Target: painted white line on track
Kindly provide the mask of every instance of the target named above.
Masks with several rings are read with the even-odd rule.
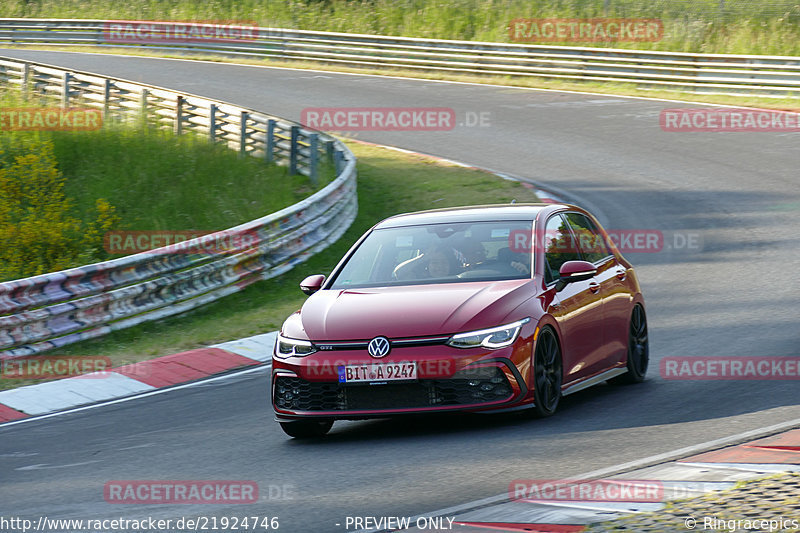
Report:
[[[554,501],[549,501],[539,501],[533,502],[546,507],[576,509],[584,511],[590,511],[598,513],[623,513],[641,514],[661,510],[666,505],[662,502],[613,502],[570,500]]]
[[[47,414],[8,422],[0,424],[0,430],[15,425],[83,411],[120,403],[126,402],[173,391],[183,389],[240,376],[265,370],[271,367],[270,363],[231,372],[220,376],[215,376],[188,383],[151,391],[90,405]]]

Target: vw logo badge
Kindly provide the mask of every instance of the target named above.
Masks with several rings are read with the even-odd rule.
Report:
[[[380,336],[381,337],[376,337],[371,340],[368,345],[367,348],[369,355],[375,358],[380,358],[385,356],[389,354],[390,350],[390,343],[388,339],[384,337]]]

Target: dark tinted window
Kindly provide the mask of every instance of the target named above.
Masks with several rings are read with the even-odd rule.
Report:
[[[582,214],[578,213],[567,213],[566,217],[572,230],[584,260],[594,263],[607,257],[611,254],[604,240],[602,235],[595,224],[589,218]]]
[[[544,245],[545,249],[545,283],[549,283],[558,279],[560,267],[567,261],[581,259],[580,255],[569,228],[564,218],[560,215],[554,215],[548,219],[545,231]]]

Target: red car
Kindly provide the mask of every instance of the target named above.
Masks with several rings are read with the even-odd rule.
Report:
[[[301,289],[310,296],[301,309],[286,320],[276,341],[272,369],[272,404],[283,430],[290,436],[304,438],[325,435],[335,420],[386,417],[400,414],[457,411],[504,411],[527,408],[540,417],[554,414],[562,396],[605,381],[635,383],[644,379],[648,363],[648,337],[643,297],[632,265],[622,257],[598,222],[582,208],[563,204],[513,204],[442,209],[394,216],[379,223],[359,239],[328,277],[313,274],[301,283]]]

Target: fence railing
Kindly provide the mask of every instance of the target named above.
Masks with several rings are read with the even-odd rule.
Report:
[[[631,83],[644,88],[659,88],[717,94],[740,94],[782,97],[800,97],[800,57],[684,53],[634,50],[423,39],[269,28],[256,28],[251,39],[210,39],[199,42],[138,41],[134,44],[115,43],[109,38],[110,24],[124,24],[118,21],[34,19],[0,19],[0,43],[37,45],[130,46],[176,51],[211,52],[243,56],[256,56],[282,60],[305,60],[354,66],[522,77],[533,77],[579,81]]]
[[[246,155],[289,166],[291,172],[302,173],[315,181],[325,160],[332,164],[337,177],[321,190],[302,201],[277,212],[221,232],[206,235],[183,243],[182,252],[163,248],[54,273],[0,283],[0,358],[30,355],[144,322],[183,312],[235,292],[256,281],[281,274],[337,240],[352,223],[357,211],[355,158],[346,146],[328,135],[305,129],[300,125],[250,109],[153,86],[9,58],[0,58],[0,87],[15,87],[30,100],[59,101],[62,105],[101,108],[106,121],[148,118],[150,123],[181,133],[194,130],[213,142],[224,143]],[[220,239],[237,245],[220,249],[214,243]]]

